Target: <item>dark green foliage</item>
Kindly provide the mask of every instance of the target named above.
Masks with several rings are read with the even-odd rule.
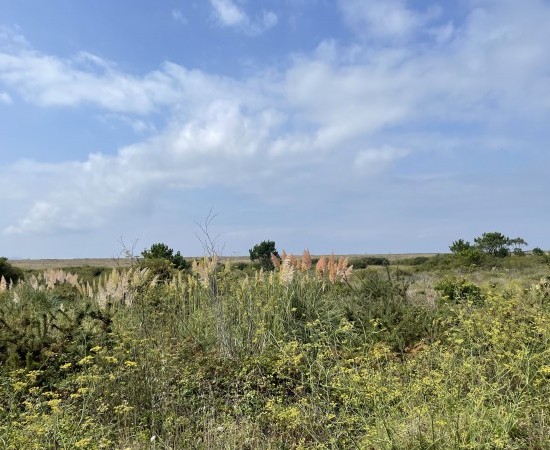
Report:
[[[462,239],[453,242],[449,248],[456,258],[459,265],[470,265],[495,264],[490,258],[504,258],[512,254],[519,256],[524,256],[524,251],[520,248],[528,243],[522,238],[510,238],[499,232],[487,232],[474,239],[474,246]]]
[[[523,238],[519,237],[516,237],[518,238],[509,239],[509,245],[511,245],[514,249],[521,249],[521,247],[529,245],[528,244]]]
[[[7,283],[11,282],[16,283],[20,280],[19,279],[23,278],[23,271],[20,269],[15,267],[8,262],[7,258],[3,257],[0,257],[0,278],[3,276]]]
[[[176,269],[184,270],[190,268],[190,263],[186,261],[179,251],[174,254],[174,250],[163,243],[156,243],[151,246],[149,250],[145,250],[142,252],[142,256],[147,262],[147,267],[151,260],[165,260],[172,264]],[[163,265],[158,263],[154,263],[151,265]]]
[[[460,266],[482,265],[485,255],[479,248],[475,247],[471,247],[466,249],[455,255]]]
[[[481,288],[475,284],[465,279],[446,278],[434,286],[434,289],[440,293],[441,301],[445,303],[460,303],[470,301],[476,304],[481,304],[484,299]]]
[[[75,355],[82,355],[87,348],[102,342],[111,330],[111,318],[108,311],[101,311],[89,301],[82,301],[72,286],[63,284],[48,292],[26,289],[20,292],[18,304],[6,298],[0,298],[0,369],[9,370],[24,367],[29,370],[47,365],[49,369],[56,370],[68,359]]]
[[[109,271],[109,268],[103,267],[92,266],[86,265],[88,266],[74,267],[68,267],[63,270],[76,274],[80,283],[91,283],[96,280],[102,275]]]
[[[403,353],[408,348],[429,337],[435,311],[425,305],[412,303],[407,296],[409,281],[398,272],[392,272],[388,269],[384,272],[369,270],[358,275],[357,286],[351,300],[346,304],[347,314],[347,319],[361,328],[363,335],[368,336],[375,342],[382,341],[390,345],[393,351]]]
[[[518,241],[509,238],[499,232],[489,232],[487,233],[483,233],[482,236],[478,237],[474,239],[475,244],[482,252],[498,257],[505,257],[511,254],[509,248],[513,241]]]
[[[366,268],[370,266],[386,266],[390,264],[389,260],[387,258],[379,257],[356,257],[350,259],[350,264],[353,265],[354,269],[362,269]]]
[[[168,259],[160,258],[146,258],[140,263],[140,267],[149,269],[151,279],[155,277],[159,280],[164,281],[169,279],[174,273],[176,269],[172,263]]]
[[[545,253],[541,248],[537,247],[532,250],[532,254],[538,256],[545,256]]]
[[[501,233],[497,232],[491,232],[487,233],[483,233],[482,236],[475,238],[474,241],[477,247],[485,253],[491,254],[495,256],[506,256],[510,253],[508,248],[510,241],[510,239]]]
[[[271,260],[271,256],[272,254],[279,258],[279,255],[276,249],[276,245],[274,241],[266,240],[268,241],[263,241],[259,244],[255,245],[252,249],[249,250],[250,256],[251,261],[258,261],[261,267],[265,270],[273,270],[274,266]]]
[[[458,240],[453,242],[451,246],[449,247],[452,253],[459,254],[464,252],[470,250],[472,246],[471,246],[470,242],[460,239]]]

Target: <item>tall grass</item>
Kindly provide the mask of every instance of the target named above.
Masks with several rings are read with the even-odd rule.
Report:
[[[410,279],[392,269],[363,270],[353,276],[346,259],[321,258],[315,267],[307,260],[286,255],[276,272],[257,271],[250,276],[210,257],[194,264],[192,273],[178,272],[161,280],[148,270],[115,271],[87,284],[60,272],[34,277],[0,292],[0,447],[9,449],[30,448],[173,448],[374,448],[379,449],[474,448],[549,448],[550,342],[550,289],[546,279],[527,287],[512,283],[463,289],[463,284],[448,281],[449,288],[433,301],[409,293]]]

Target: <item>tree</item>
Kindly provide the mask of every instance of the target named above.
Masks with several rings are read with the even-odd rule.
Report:
[[[0,257],[0,279],[4,276],[4,280],[8,283],[12,282],[15,283],[19,281],[19,279],[23,278],[23,271],[9,263],[7,258],[3,257]]]
[[[457,254],[463,253],[468,250],[472,247],[470,243],[470,242],[460,239],[458,240],[453,242],[451,246],[449,247],[452,253]]]
[[[517,237],[518,238],[511,239],[509,240],[509,244],[514,248],[513,250],[515,254],[524,254],[523,250],[520,248],[523,246],[527,246],[528,244],[523,238]]]
[[[276,249],[275,241],[270,241],[268,240],[256,245],[251,249],[249,250],[250,256],[251,261],[258,261],[261,267],[267,270],[273,270],[274,266],[271,257],[272,254],[279,258],[279,255]]]
[[[520,237],[514,238],[510,238],[498,232],[488,232],[490,233],[485,233],[480,237],[474,239],[476,246],[485,253],[500,257],[508,256],[512,251],[516,254],[523,254],[522,246],[528,245],[524,239]]]
[[[175,268],[180,269],[185,269],[189,268],[190,264],[186,261],[179,251],[174,255],[174,250],[163,243],[156,243],[151,246],[149,250],[144,250],[142,253],[142,257],[147,260],[165,260],[171,263]]]

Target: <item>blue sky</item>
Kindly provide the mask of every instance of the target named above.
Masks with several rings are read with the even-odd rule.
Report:
[[[459,0],[452,2],[420,0],[180,0],[146,1],[0,0],[0,185],[3,203],[0,218],[0,256],[31,258],[109,257],[119,255],[121,238],[138,252],[156,242],[165,242],[186,256],[203,254],[197,232],[211,210],[217,215],[209,227],[224,255],[245,255],[255,243],[269,238],[287,252],[360,253],[445,252],[452,241],[494,231],[525,238],[531,247],[550,248],[550,176],[550,1],[538,0]]]

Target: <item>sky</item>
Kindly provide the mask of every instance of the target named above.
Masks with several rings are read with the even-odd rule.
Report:
[[[219,0],[98,0],[91,2],[68,0],[0,0],[0,254],[12,258],[117,257],[125,247],[137,253],[160,241],[189,257],[203,255],[204,224],[222,256],[247,255],[250,248],[264,240],[274,240],[279,251],[301,253],[306,247],[314,254],[445,252],[458,237],[470,240],[490,230],[524,238],[531,247],[550,249],[550,26],[549,0]]]

